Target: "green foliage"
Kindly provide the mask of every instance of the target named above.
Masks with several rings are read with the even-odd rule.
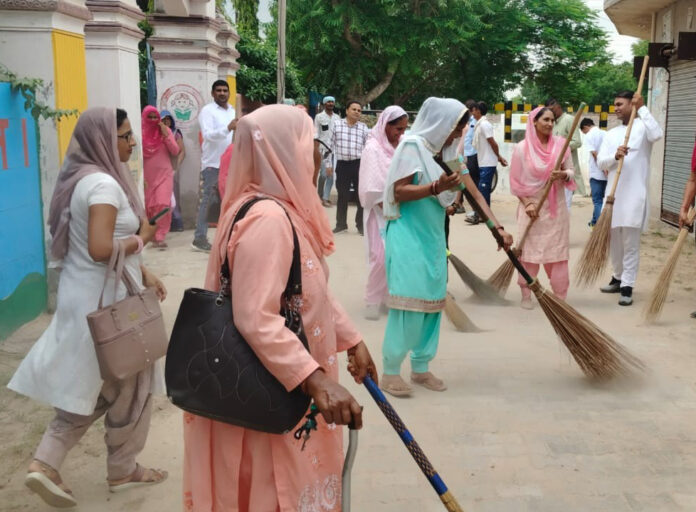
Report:
[[[259,29],[259,24],[257,15],[259,4],[259,0],[233,0],[234,9],[235,9],[237,17],[237,27],[240,34],[244,34],[253,37],[258,37]]]
[[[144,33],[144,37],[138,44],[139,51],[138,55],[139,69],[140,100],[141,110],[148,105],[147,74],[148,61],[146,48],[148,38],[153,34],[154,30],[147,18],[138,22],[138,26]],[[147,0],[148,5],[152,4],[153,0]]]
[[[288,3],[288,52],[310,88],[335,95],[343,100],[350,96],[379,108],[393,102],[415,109],[426,96],[435,95],[482,99],[492,103],[503,99],[505,91],[525,85],[539,89],[539,95],[552,94],[563,101],[576,102],[588,92],[583,85],[585,75],[597,65],[608,62],[607,37],[597,25],[597,16],[580,0],[294,0]]]
[[[38,101],[36,97],[37,91],[44,86],[44,80],[36,78],[19,77],[8,69],[4,65],[0,64],[0,82],[9,82],[12,92],[19,92],[25,100],[24,109],[30,111],[35,120],[44,119],[51,119],[58,121],[64,117],[77,116],[79,113],[77,109],[54,109]]]
[[[236,47],[240,54],[239,63],[241,68],[236,72],[238,92],[253,101],[260,101],[264,103],[276,103],[277,80],[276,76],[277,56],[277,50],[272,41],[265,41],[243,34]],[[306,92],[299,78],[298,72],[291,62],[286,62],[286,97],[295,99],[303,103]]]

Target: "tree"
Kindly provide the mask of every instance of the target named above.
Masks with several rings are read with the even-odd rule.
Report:
[[[258,37],[259,31],[259,24],[257,15],[259,6],[259,0],[233,0],[233,5],[236,13],[237,27],[240,34],[247,34],[253,37]]]
[[[491,102],[502,99],[504,91],[517,87],[525,80],[568,82],[600,60],[606,52],[606,36],[596,26],[596,15],[580,0],[292,0],[288,12],[288,49],[309,87],[335,94],[343,98],[353,97],[364,103],[376,101],[379,105],[395,102],[416,107],[428,95],[444,95],[464,98],[473,97]]]

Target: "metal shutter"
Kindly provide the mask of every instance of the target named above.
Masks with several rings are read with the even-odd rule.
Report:
[[[684,189],[689,176],[696,131],[696,61],[676,61],[670,68],[670,77],[665,136],[665,149],[661,207],[661,219],[671,224],[677,225]]]

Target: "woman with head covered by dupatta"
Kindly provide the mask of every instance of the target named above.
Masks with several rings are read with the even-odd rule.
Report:
[[[59,471],[70,449],[77,444],[92,424],[103,415],[107,450],[107,478],[111,492],[164,481],[168,473],[142,467],[135,461],[145,445],[150,424],[153,393],[164,393],[164,378],[159,362],[126,379],[102,381],[92,338],[85,316],[98,308],[102,293],[105,307],[126,296],[126,286],[121,282],[115,291],[113,271],[105,288],[106,266],[116,242],[124,245],[126,255],[124,269],[138,286],[153,286],[162,301],[167,294],[160,280],[144,267],[139,252],[154,236],[156,228],[149,224],[130,172],[126,165],[136,143],[125,110],[96,107],[88,109],[79,117],[52,196],[48,220],[51,236],[51,255],[62,267],[58,286],[56,311],[47,329],[31,348],[7,386],[13,390],[54,407],[55,416],[48,426],[30,464],[25,484],[47,503],[57,507],[73,507],[78,503],[67,485],[62,481]]]
[[[220,267],[227,254],[230,263],[232,304],[236,327],[270,372],[289,390],[299,387],[311,396],[322,414],[304,449],[291,433],[280,435],[263,433],[185,413],[184,508],[188,512],[257,511],[340,511],[342,459],[342,430],[335,427],[354,421],[359,428],[362,420],[360,407],[348,391],[338,384],[338,351],[348,351],[350,372],[359,382],[369,372],[374,378],[376,371],[360,334],[328,289],[328,269],[324,258],[334,251],[333,236],[316,190],[319,155],[315,151],[312,119],[295,107],[271,104],[241,118],[235,134],[235,145],[215,241],[211,252],[206,279],[206,289],[218,291]],[[302,276],[302,293],[299,305],[309,344],[309,352],[279,315],[281,298],[287,283],[293,252],[292,225],[296,231],[300,245]],[[246,215],[230,230],[235,215],[243,205],[257,196],[271,198],[253,204]]]
[[[439,340],[441,313],[445,306],[447,275],[447,259],[444,227],[446,211],[454,214],[453,204],[459,184],[465,185],[479,205],[497,225],[508,247],[513,239],[499,225],[467,172],[446,175],[434,159],[460,134],[470,116],[462,102],[452,99],[428,98],[422,106],[410,132],[402,138],[392,160],[386,182],[383,204],[384,216],[388,220],[385,239],[386,269],[389,296],[387,300],[389,311],[383,346],[383,368],[382,389],[395,396],[409,396],[413,390],[400,376],[401,364],[410,351],[411,367],[411,381],[434,391],[445,391],[446,384],[429,371],[429,363],[435,356]]]
[[[174,183],[174,172],[171,157],[179,154],[180,148],[172,131],[163,122],[157,109],[152,106],[146,106],[142,113],[142,128],[145,206],[148,217],[152,218],[165,208],[171,208]],[[172,216],[171,210],[157,220],[157,231],[152,245],[162,250],[167,248],[165,238],[170,229]]]
[[[532,218],[536,219],[527,237],[519,259],[533,278],[538,274],[539,266],[543,264],[555,295],[562,299],[566,298],[569,282],[568,266],[569,248],[569,214],[565,202],[564,190],[574,190],[576,186],[573,179],[574,173],[570,152],[567,151],[560,170],[553,170],[564,144],[562,137],[552,135],[554,116],[550,108],[540,107],[530,112],[527,123],[525,137],[515,148],[510,165],[510,187],[512,194],[518,196],[520,202],[517,213],[518,232],[521,237]],[[531,291],[520,275],[518,280],[522,293],[522,308],[532,309]],[[548,179],[554,181],[547,199],[539,209],[539,202]]]
[[[368,263],[369,267],[365,295],[365,318],[372,320],[379,320],[380,310],[388,294],[384,261],[384,247],[383,232],[386,225],[382,211],[382,202],[387,174],[395,150],[408,124],[408,115],[404,109],[398,106],[389,106],[381,113],[377,122],[370,132],[362,154],[359,173],[359,198],[365,212],[364,219],[364,229],[368,251]]]

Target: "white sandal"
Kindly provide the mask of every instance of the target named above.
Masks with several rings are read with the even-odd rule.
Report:
[[[24,483],[24,485],[37,494],[49,505],[58,508],[68,508],[76,506],[77,502],[71,494],[62,489],[46,475],[38,471],[27,473]]]

